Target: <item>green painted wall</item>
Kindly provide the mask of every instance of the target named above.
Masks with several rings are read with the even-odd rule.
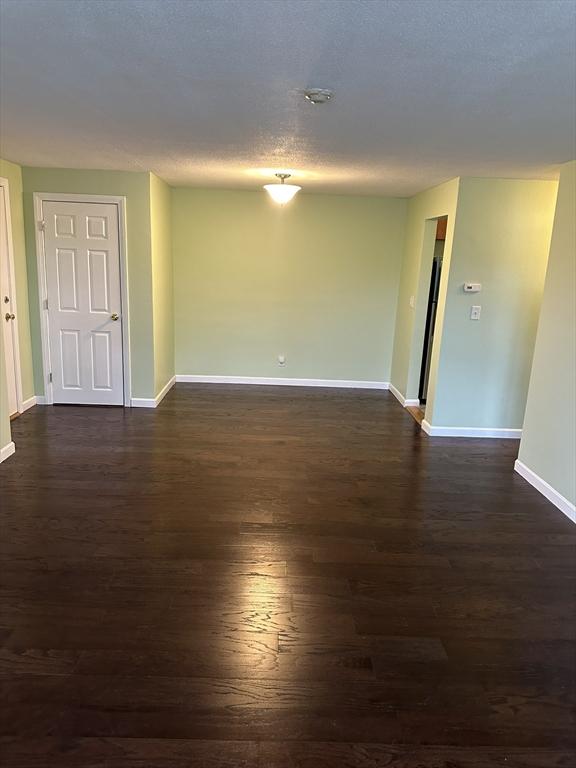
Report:
[[[426,408],[426,420],[435,426],[502,428],[522,428],[539,312],[548,257],[558,182],[467,178],[460,181],[455,225],[443,315],[441,344],[435,351],[438,357],[435,381]],[[462,286],[465,281],[482,283],[482,291],[477,294],[464,293]],[[480,321],[470,321],[470,308],[476,304],[482,306]]]
[[[452,241],[458,197],[459,179],[455,179],[420,193],[409,200],[404,252],[396,318],[391,382],[406,397],[412,399],[417,398],[431,268],[435,245],[436,219],[442,216],[448,216],[441,289],[436,328],[436,338],[440,338],[447,277],[449,270]],[[437,354],[432,361],[430,376],[430,385],[433,389],[437,365]],[[414,308],[410,304],[410,298],[414,296]]]
[[[263,192],[215,191],[177,188],[172,190],[176,363],[178,374],[190,374],[371,380],[389,380],[395,314],[402,255],[406,202],[400,199],[300,194],[286,207],[278,207]],[[278,367],[277,354],[286,354],[286,367]]]
[[[576,218],[576,160],[562,167],[549,258],[526,409],[525,420],[519,455],[521,461],[572,503],[576,503]]]
[[[264,193],[170,188],[153,174],[118,172],[23,168],[23,184],[27,263],[24,259],[22,213],[18,208],[19,168],[9,162],[0,167],[11,180],[12,209],[19,274],[19,306],[27,307],[26,270],[28,275],[32,345],[22,309],[20,329],[26,397],[32,395],[31,363],[33,359],[36,394],[42,393],[33,191],[126,196],[133,397],[152,398],[176,372],[186,374],[373,380],[390,380],[409,399],[417,396],[427,297],[437,217],[449,216],[436,332],[426,418],[435,426],[520,428],[523,416],[557,186],[555,182],[473,179],[455,179],[407,200],[381,198],[299,194],[286,208],[276,206]],[[468,296],[460,288],[466,279],[483,283],[483,293]],[[482,304],[482,320],[469,321],[471,304]],[[278,366],[277,354],[286,354],[287,366]]]
[[[10,206],[16,285],[16,298],[18,317],[18,332],[23,399],[27,400],[35,394],[33,368],[28,296],[28,283],[23,208],[22,172],[19,165],[0,159],[0,177],[7,178],[9,186]]]
[[[150,201],[152,272],[154,327],[154,386],[156,395],[174,375],[174,311],[173,270],[171,236],[171,191],[167,184],[154,175],[150,173]]]
[[[35,242],[35,226],[33,204],[33,192],[39,192],[125,196],[126,201],[130,319],[131,373],[132,397],[149,398],[154,397],[154,348],[153,337],[151,235],[150,202],[150,174],[115,171],[80,170],[23,167],[24,202],[30,305],[30,312],[35,388],[36,394],[43,394],[41,342],[38,301],[38,289]]]

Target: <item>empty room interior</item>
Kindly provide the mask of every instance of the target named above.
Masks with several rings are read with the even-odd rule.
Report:
[[[0,0],[0,550],[0,764],[6,768],[556,768],[576,766],[576,2],[567,0]]]

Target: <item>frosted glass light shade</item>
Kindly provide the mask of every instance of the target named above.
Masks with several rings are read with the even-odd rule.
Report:
[[[290,201],[301,188],[300,186],[289,184],[268,184],[263,186],[264,188],[275,202],[282,205]]]

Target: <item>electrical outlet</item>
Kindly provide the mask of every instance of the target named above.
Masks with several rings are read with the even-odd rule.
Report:
[[[285,355],[281,354],[279,354],[277,360],[278,358],[278,365],[281,366],[285,366],[286,362],[286,358]]]

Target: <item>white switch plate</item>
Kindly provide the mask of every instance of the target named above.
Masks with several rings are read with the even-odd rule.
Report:
[[[470,315],[470,319],[473,320],[479,320],[481,315],[481,306],[479,305],[475,305],[471,307]]]
[[[278,356],[278,362],[279,366],[284,366],[286,363],[286,359],[285,355],[281,354],[279,355]]]

